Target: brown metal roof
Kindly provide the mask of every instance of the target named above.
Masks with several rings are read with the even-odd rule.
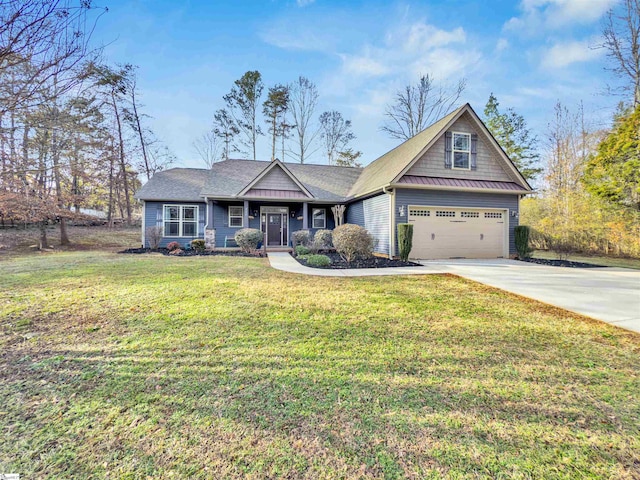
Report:
[[[281,198],[285,199],[290,198],[301,198],[305,199],[309,198],[307,195],[300,191],[286,190],[259,189],[258,189],[250,189],[244,195],[248,197],[267,198]]]
[[[461,188],[486,189],[516,191],[524,191],[523,187],[515,183],[511,182],[492,181],[465,179],[459,179],[436,177],[417,176],[411,175],[405,175],[399,180],[398,184],[422,185]]]

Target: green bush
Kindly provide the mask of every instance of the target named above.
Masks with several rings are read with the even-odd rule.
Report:
[[[308,255],[312,251],[307,247],[303,245],[297,245],[294,250],[297,257]]]
[[[327,267],[331,265],[331,260],[328,256],[319,254],[314,254],[306,256],[306,261],[308,266],[315,267]]]
[[[170,252],[180,249],[181,247],[179,243],[175,241],[173,241],[167,244],[167,250]]]
[[[203,239],[193,239],[190,244],[192,249],[196,251],[201,253],[205,251],[205,240]]]
[[[530,228],[524,225],[520,225],[515,227],[514,231],[515,237],[515,244],[516,250],[520,259],[525,259],[530,256],[531,250],[529,246]]]
[[[315,234],[313,239],[312,248],[315,252],[328,249],[332,247],[332,232],[329,230],[318,230]]]
[[[334,229],[332,237],[335,249],[346,262],[351,262],[358,258],[368,258],[372,256],[375,245],[375,240],[371,234],[364,228],[360,226],[352,224],[344,224]]]
[[[293,246],[295,247],[299,245],[308,246],[311,244],[311,232],[308,230],[300,230],[292,232],[292,238]]]
[[[260,230],[256,229],[249,228],[245,228],[240,230],[236,232],[234,238],[238,246],[245,252],[250,253],[257,250],[258,246],[263,240],[263,234]]]
[[[405,262],[408,260],[412,247],[413,228],[413,224],[402,223],[397,225],[398,231],[398,244],[400,259]]]

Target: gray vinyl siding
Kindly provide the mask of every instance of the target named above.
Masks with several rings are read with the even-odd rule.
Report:
[[[260,218],[260,208],[265,206],[286,207],[289,209],[288,226],[289,245],[291,245],[291,233],[303,229],[303,207],[302,203],[249,202],[249,208],[250,215],[255,218],[249,218],[249,225],[244,225],[243,228],[247,228],[261,229]],[[225,237],[234,237],[237,231],[242,228],[229,227],[228,222],[228,208],[230,205],[237,206],[243,206],[243,202],[221,202],[213,203],[212,214],[213,212],[213,227],[216,232],[216,247],[223,247]],[[333,215],[331,208],[334,204],[328,205],[320,205],[308,204],[308,229],[314,234],[318,229],[312,229],[312,212],[314,208],[322,208],[326,210],[326,229],[332,230],[335,226]]]
[[[198,235],[193,237],[163,237],[159,247],[166,247],[167,244],[175,240],[182,245],[186,245],[192,240],[196,238],[204,238],[205,219],[206,211],[206,204],[197,202],[173,202],[169,201],[163,202],[147,201],[144,205],[144,228],[155,226],[163,226],[163,205],[196,205],[199,207],[198,212]],[[150,247],[149,242],[146,241],[145,247]]]
[[[364,215],[363,200],[358,201],[347,205],[346,210],[346,215],[345,222],[347,223],[359,225],[364,227],[365,223],[364,219]]]
[[[382,254],[389,254],[389,231],[390,221],[389,216],[390,200],[390,196],[386,194],[382,194],[374,197],[369,198],[363,201],[363,208],[364,226],[374,237],[378,241],[374,252]]]
[[[408,205],[463,207],[507,209],[511,211],[519,212],[519,195],[473,192],[461,192],[413,189],[396,189],[396,227],[394,231],[397,236],[397,224],[408,222]],[[508,214],[509,226],[509,254],[516,254],[515,245],[514,229],[518,224],[518,216],[514,217]],[[404,205],[404,215],[400,216],[397,210]]]
[[[449,131],[463,133],[478,134],[477,155],[477,170],[463,170],[444,167],[445,141],[443,134],[431,147],[405,174],[410,175],[481,180],[516,182],[520,183],[519,179],[507,168],[498,150],[481,131],[477,131],[472,125],[467,113],[465,114],[452,125]]]

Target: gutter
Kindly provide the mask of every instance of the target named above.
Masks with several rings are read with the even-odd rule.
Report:
[[[382,193],[390,195],[389,204],[389,259],[393,259],[395,252],[395,228],[396,220],[395,215],[396,207],[395,209],[396,202],[395,189],[387,190],[388,186],[382,186]]]

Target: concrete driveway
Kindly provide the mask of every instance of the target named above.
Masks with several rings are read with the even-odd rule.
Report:
[[[496,259],[498,260],[459,260],[421,261],[425,266],[429,266],[501,289],[575,312],[631,330],[640,332],[640,271],[620,268],[597,268],[581,269],[545,266],[517,261]]]

